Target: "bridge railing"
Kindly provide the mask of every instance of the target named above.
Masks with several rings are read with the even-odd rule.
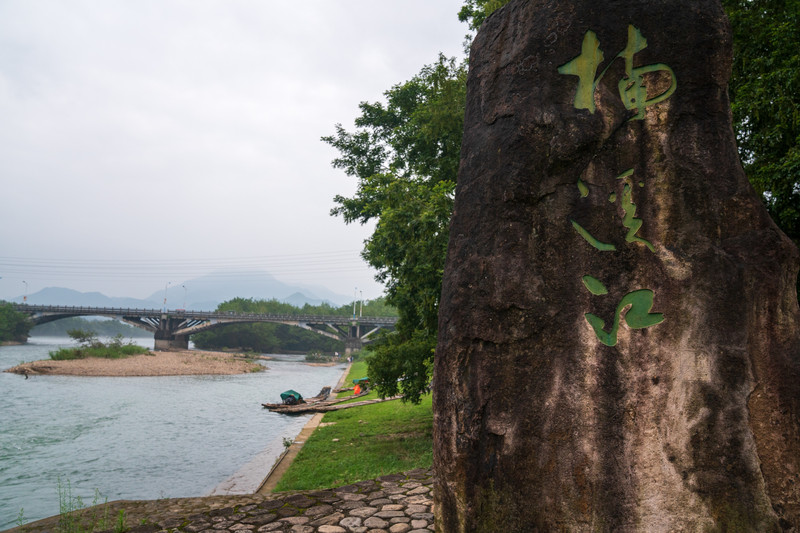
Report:
[[[37,313],[60,314],[76,316],[81,315],[157,317],[166,316],[173,318],[180,318],[230,320],[277,321],[319,323],[349,324],[354,323],[393,325],[398,321],[397,317],[368,317],[364,316],[356,317],[337,315],[303,315],[281,314],[261,314],[226,312],[209,312],[185,310],[172,310],[106,307],[60,306],[19,304],[14,304],[14,308],[19,312],[30,313]]]

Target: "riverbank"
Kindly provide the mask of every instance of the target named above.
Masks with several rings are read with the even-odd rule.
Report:
[[[42,360],[20,364],[3,371],[27,376],[46,375],[61,375],[95,377],[133,377],[195,375],[226,375],[241,374],[261,371],[266,368],[251,357],[233,353],[190,350],[184,351],[152,351],[145,354],[119,359],[90,358],[60,361],[50,360]]]
[[[217,533],[253,533],[257,532],[306,533],[340,533],[373,531],[391,533],[429,533],[434,531],[434,513],[432,495],[433,471],[429,468],[399,473],[325,490],[266,496],[260,494],[239,496],[222,496],[130,501],[120,500],[83,510],[73,518],[91,521],[91,517],[108,517],[105,526],[109,530],[118,524],[121,511],[125,530],[137,533],[155,533],[168,530],[192,532],[213,531]],[[5,533],[48,533],[59,530],[59,517],[55,516],[10,529]]]
[[[25,343],[21,341],[2,341],[1,343],[0,341],[0,346],[17,346],[22,345]]]

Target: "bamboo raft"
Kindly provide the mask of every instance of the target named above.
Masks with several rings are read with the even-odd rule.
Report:
[[[327,390],[323,396],[324,389],[316,396],[307,400],[303,403],[292,405],[269,403],[263,403],[262,406],[270,411],[287,414],[297,414],[316,413],[334,411],[358,406],[395,400],[402,396],[398,396],[382,399],[379,398],[349,403],[345,403],[353,399],[367,395],[370,391],[365,391],[357,395],[353,395],[341,398],[329,398],[331,392],[328,386]]]

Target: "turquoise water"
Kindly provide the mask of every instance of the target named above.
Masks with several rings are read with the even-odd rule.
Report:
[[[324,386],[336,384],[345,366],[313,367],[300,363],[298,357],[276,356],[284,359],[265,362],[269,369],[262,373],[231,376],[196,376],[117,378],[33,376],[26,380],[23,376],[0,372],[0,531],[15,526],[21,508],[28,522],[59,513],[58,480],[69,481],[73,493],[91,504],[98,489],[102,500],[151,499],[207,495],[262,451],[277,454],[282,447],[274,444],[297,434],[310,416],[292,417],[269,412],[261,407],[261,402],[278,402],[281,391],[291,388],[310,398]],[[27,345],[0,347],[0,371],[23,362],[48,358],[48,351],[60,345],[70,345],[70,339],[32,338]]]

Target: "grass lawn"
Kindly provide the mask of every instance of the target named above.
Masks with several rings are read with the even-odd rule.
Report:
[[[314,431],[276,487],[276,491],[323,489],[347,484],[388,474],[419,468],[426,468],[432,466],[432,414],[431,395],[423,396],[421,404],[417,406],[397,400],[326,413],[320,426]],[[366,362],[355,362],[347,379],[347,385],[352,384],[352,379],[366,376]],[[374,392],[357,400],[371,398]],[[353,394],[349,391],[343,395]]]

